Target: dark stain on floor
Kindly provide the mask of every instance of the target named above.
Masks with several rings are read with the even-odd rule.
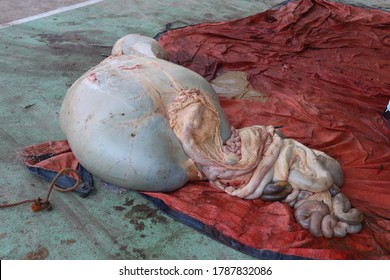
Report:
[[[91,65],[95,65],[111,54],[112,45],[110,44],[105,45],[97,40],[102,31],[98,30],[84,31],[82,30],[78,31],[70,31],[62,33],[43,33],[32,36],[32,37],[42,44],[31,47],[37,49],[41,52],[53,54],[56,59],[46,59],[44,64],[35,63],[41,66],[38,68],[32,69],[29,71],[38,71],[38,74],[55,73],[61,72],[62,76],[71,77],[72,81],[81,73],[88,69]],[[42,58],[34,58],[38,61]]]
[[[122,205],[127,206],[132,206],[134,203],[134,199],[126,199],[126,202]]]
[[[146,255],[142,249],[133,248],[133,252],[135,253],[137,258],[142,259],[146,259]]]
[[[38,38],[39,41],[45,43],[49,46],[51,51],[57,54],[62,54],[71,52],[72,54],[76,53],[85,54],[87,55],[95,52],[100,54],[103,51],[108,53],[106,54],[110,54],[112,46],[101,45],[99,41],[92,38],[102,33],[103,32],[99,30],[95,30],[85,31],[79,30],[81,31],[70,31],[59,34],[49,34],[51,33],[38,34],[32,37]]]
[[[125,214],[125,218],[129,220],[130,224],[134,225],[134,228],[139,231],[143,231],[145,229],[145,225],[144,221],[149,219],[152,224],[156,224],[160,223],[163,224],[167,224],[169,220],[165,217],[159,214],[158,210],[149,206],[150,205],[143,204],[139,204],[131,207],[130,211]],[[132,205],[134,201],[128,201],[129,203],[127,204]]]
[[[127,208],[123,206],[132,206],[134,203],[134,199],[130,199],[126,198],[126,200],[122,205],[118,206],[114,206],[113,208],[118,211],[122,211],[126,209]]]
[[[76,241],[75,239],[68,239],[66,240],[61,240],[61,244],[71,245],[77,242]]]
[[[127,218],[146,219],[151,219],[152,223],[154,224],[161,223],[166,223],[168,222],[167,218],[159,214],[158,209],[148,206],[150,205],[143,204],[140,204],[133,206],[129,212],[126,215]]]
[[[114,209],[118,211],[122,211],[126,209],[125,207],[121,206],[114,206]]]
[[[47,258],[49,254],[49,253],[48,249],[42,246],[40,246],[34,251],[32,251],[26,254],[24,258],[26,260],[43,260]]]
[[[133,226],[134,224],[134,229],[138,231],[143,231],[145,228],[145,226],[144,222],[140,221],[142,222],[137,221],[139,220],[131,219],[130,222]]]

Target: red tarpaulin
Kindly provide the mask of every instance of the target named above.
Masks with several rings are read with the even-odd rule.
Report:
[[[390,131],[382,114],[390,98],[390,13],[318,0],[294,1],[276,10],[271,10],[242,19],[218,23],[207,23],[169,31],[160,37],[159,41],[168,53],[169,60],[194,70],[209,80],[226,71],[242,71],[247,73],[248,79],[255,89],[268,97],[266,102],[220,99],[232,125],[238,128],[257,124],[268,125],[283,125],[282,131],[286,136],[294,138],[308,146],[325,152],[339,161],[345,173],[345,183],[342,190],[350,199],[353,206],[362,210],[365,215],[364,227],[361,233],[341,239],[314,238],[294,221],[291,209],[286,204],[263,202],[259,200],[247,201],[231,197],[205,183],[192,183],[173,193],[167,194],[148,194],[162,200],[170,207],[188,215],[240,242],[251,247],[269,250],[283,254],[323,259],[352,259],[390,258]]]
[[[345,173],[345,183],[342,190],[349,198],[353,206],[363,211],[365,215],[363,230],[358,234],[348,235],[344,238],[316,238],[294,221],[292,209],[282,202],[264,202],[258,199],[249,201],[230,196],[205,182],[191,182],[173,193],[147,193],[147,195],[160,199],[165,208],[179,214],[174,216],[180,220],[190,219],[194,227],[222,241],[260,258],[275,258],[296,256],[319,259],[390,259],[390,132],[382,113],[390,98],[390,13],[328,2],[321,0],[302,0],[289,3],[276,10],[271,10],[239,20],[217,23],[207,23],[169,31],[159,37],[159,41],[168,52],[169,60],[194,70],[210,80],[222,73],[235,70],[245,72],[251,85],[260,93],[268,97],[264,103],[251,100],[230,100],[221,98],[222,105],[232,125],[238,128],[253,125],[283,125],[282,132],[308,146],[325,152],[339,161]],[[52,163],[53,168],[64,165]]]

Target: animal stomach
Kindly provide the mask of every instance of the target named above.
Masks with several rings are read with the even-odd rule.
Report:
[[[97,177],[112,184],[131,189],[145,191],[171,191],[181,187],[189,180],[203,178],[193,162],[185,153],[180,142],[170,127],[167,120],[167,109],[172,101],[181,90],[188,88],[198,88],[209,96],[218,112],[222,124],[221,129],[222,140],[230,137],[230,128],[226,117],[219,103],[218,97],[207,81],[199,75],[185,68],[157,58],[129,56],[122,55],[109,57],[80,77],[69,90],[63,102],[60,114],[61,128],[65,135],[74,154],[81,164]]]

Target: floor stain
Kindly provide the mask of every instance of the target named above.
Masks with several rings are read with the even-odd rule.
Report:
[[[134,229],[141,231],[145,229],[145,224],[142,220],[150,220],[152,224],[167,224],[169,220],[165,217],[159,214],[158,210],[149,206],[150,205],[143,204],[139,204],[132,207],[130,211],[126,213],[125,218],[129,220],[132,225],[134,225]]]
[[[122,211],[126,209],[125,207],[121,206],[114,206],[114,209],[118,211]]]
[[[86,64],[96,63],[102,60],[102,56],[106,57],[111,53],[112,45],[103,45],[96,39],[102,31],[98,30],[92,30],[90,31],[70,31],[62,33],[52,33],[54,34],[47,33],[39,34],[32,36],[38,41],[45,44],[34,48],[38,48],[42,51],[49,53],[57,57],[63,57],[64,59],[46,63],[40,66],[39,71],[49,72],[61,71],[64,76],[73,77],[74,73],[85,69]],[[77,60],[76,56],[86,57],[89,59],[85,61]]]
[[[76,241],[75,239],[68,239],[66,240],[61,240],[61,244],[71,245],[77,242]]]
[[[133,251],[139,259],[146,259],[146,255],[142,249],[133,248]]]
[[[131,219],[130,222],[133,226],[134,224],[134,229],[138,231],[143,231],[145,228],[145,226],[144,222],[140,221],[142,222],[137,221],[139,220]]]
[[[127,206],[132,206],[134,202],[134,199],[129,200],[131,199],[126,199],[126,202],[122,205]]]
[[[132,260],[139,259],[147,259],[147,255],[144,250],[145,249],[135,248],[125,245],[120,245],[119,250],[119,251],[115,253],[112,257],[112,259],[134,259]]]
[[[49,253],[48,249],[42,246],[40,246],[34,251],[32,251],[26,254],[24,258],[26,260],[43,260],[47,258],[49,254]]]
[[[168,222],[167,218],[163,216],[159,215],[152,219],[152,223],[155,224],[161,223],[162,224],[167,224]]]

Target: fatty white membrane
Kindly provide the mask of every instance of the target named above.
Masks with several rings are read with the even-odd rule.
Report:
[[[138,35],[129,35],[117,41],[113,49],[113,54],[79,78],[68,91],[63,103],[60,114],[61,128],[65,135],[74,154],[81,164],[94,175],[112,184],[136,190],[149,191],[171,191],[183,186],[188,180],[202,178],[191,159],[184,152],[181,144],[168,124],[167,113],[169,105],[182,89],[197,88],[209,96],[218,113],[221,124],[221,136],[225,141],[230,135],[230,127],[214,90],[204,78],[192,71],[157,57],[165,57],[165,52],[157,42],[150,38]],[[139,42],[132,49],[130,43],[135,41]]]

